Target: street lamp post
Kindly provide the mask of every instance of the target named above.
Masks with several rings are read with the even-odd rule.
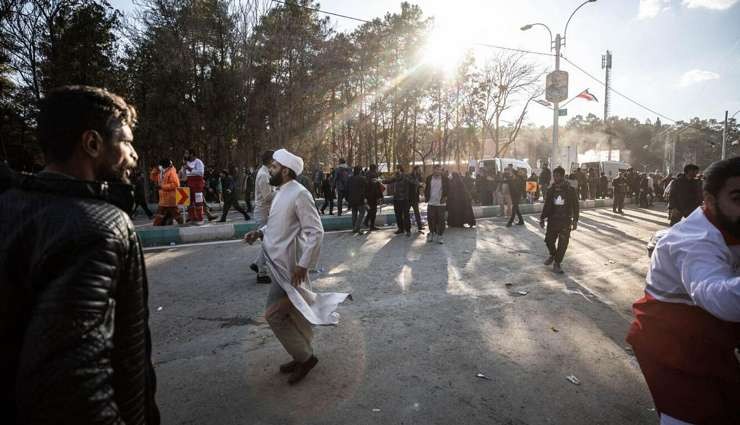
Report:
[[[535,23],[526,25],[521,28],[522,32],[528,30],[535,26],[541,26],[545,28],[550,35],[551,43],[551,50],[555,50],[555,72],[560,71],[560,55],[561,47],[565,47],[567,40],[567,32],[568,26],[575,13],[586,4],[595,2],[598,0],[586,0],[575,9],[571,14],[565,26],[562,37],[558,32],[555,37],[553,42],[552,32],[548,26],[542,23]],[[552,139],[551,162],[551,167],[559,166],[556,162],[559,157],[558,150],[559,114],[559,102],[553,102],[553,122]]]

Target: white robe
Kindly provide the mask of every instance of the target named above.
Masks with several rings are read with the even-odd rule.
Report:
[[[270,206],[274,196],[274,191],[269,182],[270,178],[268,167],[262,165],[257,173],[255,181],[255,188],[254,209],[256,222],[260,225],[264,225],[266,222],[270,212]]]
[[[308,190],[294,179],[278,188],[273,199],[267,224],[262,227],[263,237],[263,251],[273,278],[287,294],[294,307],[313,325],[336,325],[340,316],[335,311],[338,305],[349,297],[348,293],[316,293],[310,290],[310,284],[308,280],[296,288],[292,286],[291,281],[296,264],[309,270],[317,263],[324,232],[320,218],[312,197]]]

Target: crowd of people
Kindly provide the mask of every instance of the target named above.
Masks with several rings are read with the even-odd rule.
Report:
[[[149,324],[148,283],[142,248],[130,218],[136,204],[142,205],[141,192],[132,190],[138,156],[132,144],[137,111],[118,96],[96,87],[70,86],[51,91],[40,104],[37,133],[48,165],[37,175],[18,174],[0,162],[0,253],[0,287],[2,291],[0,373],[3,384],[0,413],[7,423],[101,423],[160,424]],[[697,165],[689,164],[676,179],[662,179],[660,188],[667,199],[672,226],[657,243],[651,257],[644,296],[632,306],[636,317],[627,336],[649,388],[662,424],[740,424],[740,222],[740,156],[711,164],[704,179]],[[292,360],[278,367],[291,385],[300,382],[319,362],[313,347],[313,326],[338,324],[337,308],[350,294],[313,292],[307,271],[316,266],[325,231],[310,185],[337,196],[339,215],[346,199],[356,233],[363,223],[373,230],[376,210],[385,191],[392,197],[399,235],[409,236],[413,212],[419,234],[424,230],[418,207],[421,193],[428,204],[429,242],[442,243],[446,224],[474,226],[471,192],[465,178],[436,164],[426,178],[418,167],[407,173],[402,166],[389,176],[379,176],[376,166],[351,168],[343,161],[330,174],[305,179],[303,159],[284,149],[264,152],[254,182],[254,214],[259,227],[245,235],[246,243],[263,242],[252,266],[262,283],[271,283],[264,318]],[[579,197],[604,195],[600,177],[596,186],[572,184],[561,167],[528,177],[510,167],[501,177],[483,178],[485,200],[500,195],[510,207],[508,225],[521,218],[517,207],[523,196],[523,182],[538,180],[544,200],[539,226],[546,227],[545,242],[549,255],[544,262],[559,274],[570,236],[579,222]],[[206,185],[205,168],[192,150],[187,151],[179,171],[170,159],[160,160],[157,180],[159,204],[154,221],[183,221],[172,192],[185,183],[192,191],[188,220],[203,221]],[[647,177],[625,169],[612,181],[614,196],[641,195],[652,187]],[[239,189],[229,172],[221,171],[219,178],[226,213]],[[572,173],[578,183],[583,170]]]

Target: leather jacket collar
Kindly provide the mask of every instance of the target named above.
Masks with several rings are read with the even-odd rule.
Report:
[[[128,184],[78,180],[72,177],[61,174],[49,172],[43,172],[36,174],[17,173],[10,169],[6,164],[0,163],[0,193],[13,187],[28,191],[52,193],[72,197],[98,199],[113,204],[130,215],[133,211],[135,206],[134,195],[134,187]]]

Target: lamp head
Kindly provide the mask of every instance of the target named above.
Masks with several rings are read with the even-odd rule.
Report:
[[[527,24],[527,25],[521,27],[520,30],[525,31],[526,31],[532,28],[532,25],[531,24]]]

